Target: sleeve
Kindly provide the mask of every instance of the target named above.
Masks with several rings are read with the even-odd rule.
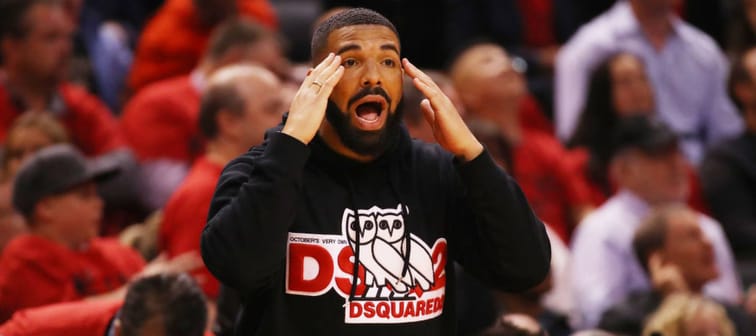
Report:
[[[295,220],[295,212],[291,209],[300,197],[303,171],[309,154],[308,147],[291,136],[279,132],[271,134],[262,147],[256,148],[233,161],[226,167],[220,178],[211,204],[207,223],[202,233],[201,244],[202,256],[207,267],[223,283],[243,293],[270,285],[273,276],[283,267],[285,256],[286,240],[289,228]]]
[[[709,91],[713,96],[708,100],[709,104],[703,106],[706,110],[702,113],[705,117],[703,121],[706,129],[706,144],[711,145],[723,139],[734,136],[741,132],[744,127],[743,121],[729,97],[725,86],[727,82],[728,70],[727,61],[715,46],[713,48],[717,54],[714,67],[712,70],[709,78],[714,79],[708,82],[713,86]]]
[[[67,87],[64,92],[70,115],[66,116],[67,122],[66,123],[69,128],[70,134],[76,145],[88,156],[98,156],[119,148],[125,147],[125,142],[123,138],[117,121],[109,109],[97,98],[85,92],[80,88]]]
[[[707,156],[701,167],[701,183],[704,195],[710,210],[713,215],[721,224],[734,249],[744,248],[753,249],[753,242],[756,242],[756,207],[752,206],[756,203],[756,194],[748,188],[749,184],[737,167],[733,167],[731,163],[715,154]]]
[[[714,249],[715,256],[720,275],[716,280],[708,283],[704,288],[704,293],[725,303],[732,304],[740,304],[742,290],[739,276],[736,269],[733,255],[728,242],[719,223],[708,217],[701,215],[701,221],[702,229],[710,240]]]
[[[452,255],[466,270],[488,285],[506,291],[520,291],[536,286],[546,277],[550,267],[550,245],[543,223],[537,219],[516,182],[495,164],[488,152],[484,151],[481,155],[469,162],[456,165],[460,183],[453,195],[461,195],[449,209],[458,209],[453,215],[451,231],[456,243]]]

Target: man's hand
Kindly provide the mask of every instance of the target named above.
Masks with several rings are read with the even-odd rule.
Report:
[[[342,77],[344,69],[340,64],[342,58],[331,53],[306,76],[302,84],[293,99],[290,107],[288,117],[284,126],[282,132],[297,139],[303,143],[308,144],[316,134],[324,118],[328,99],[333,89]]]
[[[468,128],[451,101],[431,78],[413,65],[405,58],[402,63],[406,72],[413,80],[413,85],[427,97],[420,103],[425,118],[432,128],[435,139],[445,149],[466,162],[473,160],[483,151],[483,147]]]
[[[688,292],[689,289],[679,268],[675,264],[664,263],[661,256],[657,251],[650,256],[648,263],[648,267],[653,288],[661,292],[664,296],[674,293],[683,292]]]

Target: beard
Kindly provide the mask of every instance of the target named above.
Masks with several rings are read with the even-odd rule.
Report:
[[[381,154],[393,144],[400,134],[403,111],[403,99],[398,102],[394,113],[390,113],[391,107],[391,101],[387,95],[383,94],[388,103],[388,109],[383,113],[389,113],[386,120],[384,127],[379,130],[373,131],[364,131],[356,128],[351,122],[351,114],[342,110],[334,103],[329,99],[326,109],[325,117],[334,129],[344,145],[354,152],[362,156],[371,156],[376,157]],[[350,102],[360,98],[365,95],[358,93]]]

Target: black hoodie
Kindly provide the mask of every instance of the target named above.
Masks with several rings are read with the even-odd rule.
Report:
[[[517,184],[494,163],[486,151],[468,163],[460,163],[438,146],[411,140],[403,127],[399,137],[380,158],[368,163],[353,161],[334,152],[317,137],[308,146],[280,131],[280,127],[268,131],[265,142],[229,163],[220,177],[201,242],[202,256],[209,270],[223,283],[238,290],[242,296],[243,306],[236,335],[455,335],[454,272],[453,261],[457,261],[469,272],[488,285],[506,291],[524,290],[539,284],[549,271],[550,247],[543,225],[534,215]]]

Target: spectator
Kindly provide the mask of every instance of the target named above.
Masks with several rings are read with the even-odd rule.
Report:
[[[121,124],[124,135],[134,150],[142,165],[142,189],[147,207],[152,210],[162,207],[186,174],[193,160],[202,154],[203,147],[197,127],[197,120],[201,93],[206,79],[216,70],[228,64],[255,62],[264,65],[277,72],[283,71],[285,61],[280,43],[273,34],[261,26],[244,19],[230,21],[220,26],[211,38],[204,57],[196,69],[189,75],[183,75],[159,81],[146,87],[133,97],[125,108]]]
[[[0,41],[5,78],[0,79],[0,142],[4,142],[12,122],[19,116],[28,111],[48,111],[62,122],[71,137],[72,142],[88,156],[104,154],[124,145],[115,120],[108,109],[95,97],[80,88],[65,82],[68,61],[71,55],[71,41],[72,27],[60,1],[35,0],[5,0],[0,3]]]
[[[573,240],[572,255],[571,285],[578,316],[574,322],[578,328],[587,328],[595,326],[603,312],[631,292],[650,288],[649,282],[637,260],[633,257],[631,243],[634,232],[651,207],[683,202],[688,194],[688,180],[686,176],[686,162],[681,153],[676,135],[663,124],[643,116],[635,116],[622,120],[615,134],[615,152],[610,169],[618,184],[618,192],[595,211],[587,216],[578,227]],[[734,303],[739,300],[741,291],[730,248],[725,236],[717,222],[699,213],[698,221],[705,235],[712,243],[720,276],[704,288],[704,293],[727,303]]]
[[[138,274],[148,274],[174,269],[178,270],[191,269],[197,261],[197,255],[189,255],[168,263],[160,259],[143,269],[145,261],[134,251],[111,239],[96,237],[102,214],[103,203],[96,189],[96,182],[112,177],[117,171],[113,165],[87,163],[83,156],[69,145],[56,145],[41,150],[32,156],[22,166],[15,180],[13,192],[13,203],[17,211],[23,215],[31,233],[18,236],[10,242],[0,258],[0,320],[5,321],[16,310],[54,303],[87,298],[101,298],[120,297],[124,292],[123,285],[132,277]]]
[[[82,301],[58,304],[24,310],[14,314],[13,318],[0,327],[0,334],[11,336],[56,336],[60,335],[101,336],[119,335],[128,336],[196,336],[203,335],[207,319],[207,310],[204,296],[192,278],[184,274],[161,274],[142,278],[130,284],[124,300],[104,301]]]
[[[18,118],[8,132],[8,136],[3,148],[2,163],[0,167],[0,253],[6,244],[19,234],[26,232],[26,226],[22,217],[13,208],[11,197],[14,178],[23,161],[40,149],[55,144],[68,142],[68,136],[63,126],[54,119],[50,114],[42,113],[25,114]]]
[[[726,45],[728,56],[734,61],[740,55],[744,53],[756,44],[756,1],[750,0],[733,0],[734,5],[730,12],[730,20],[727,26],[727,41]]]
[[[171,257],[191,251],[199,252],[199,243],[201,234],[217,182],[225,165],[251,147],[262,143],[264,134],[267,129],[275,126],[280,122],[284,107],[280,93],[281,84],[271,72],[256,66],[231,66],[220,70],[211,77],[201,102],[199,121],[201,131],[207,140],[207,153],[195,161],[186,179],[171,197],[166,205],[159,239],[161,248]],[[218,297],[219,282],[203,267],[194,272],[205,293],[212,301]]]
[[[720,305],[703,297],[683,294],[672,295],[664,301],[662,305],[649,319],[643,331],[642,336],[667,335],[709,335],[732,336],[737,335],[731,321],[727,317],[726,313]]]
[[[711,38],[674,16],[674,0],[656,1],[628,0],[617,2],[611,9],[581,28],[561,50],[557,58],[556,75],[556,112],[555,117],[558,137],[565,140],[570,138],[578,121],[581,108],[585,102],[589,73],[602,60],[608,56],[625,50],[640,56],[644,63],[655,93],[656,110],[662,120],[668,123],[681,140],[681,148],[690,162],[698,166],[703,156],[705,147],[725,137],[738,133],[743,126],[725,92],[724,85],[727,66],[724,56]]]
[[[412,137],[427,142],[432,143],[436,142],[431,126],[425,120],[420,105],[421,101],[426,98],[411,82],[411,78],[405,77],[403,88],[403,99],[401,107],[403,111],[404,122],[409,132]],[[459,95],[450,78],[442,72],[431,70],[425,72],[438,84],[441,89],[452,101],[459,113],[464,117],[464,107],[460,100]]]
[[[715,262],[714,251],[710,241],[704,234],[698,223],[698,214],[683,205],[670,205],[654,210],[643,222],[635,233],[633,240],[633,251],[649,277],[652,289],[632,293],[604,313],[599,325],[601,329],[621,334],[640,335],[643,329],[643,323],[661,304],[664,298],[677,293],[701,295],[704,286],[718,277],[719,273]],[[751,335],[749,321],[744,310],[736,306],[724,305],[730,318],[735,324],[739,335]]]
[[[730,79],[729,88],[732,99],[737,105],[746,124],[746,130],[738,136],[727,140],[711,148],[702,164],[701,171],[703,190],[710,207],[712,215],[721,223],[733,247],[745,283],[756,283],[756,209],[754,205],[756,201],[756,48],[752,48],[734,63]]]
[[[511,59],[503,49],[493,44],[480,44],[473,46],[462,53],[453,64],[451,74],[466,110],[471,128],[488,147],[495,158],[508,169],[521,186],[536,214],[548,225],[555,230],[564,242],[568,242],[572,229],[591,208],[587,186],[574,169],[565,160],[566,151],[554,138],[541,132],[532,131],[521,126],[519,119],[521,104],[527,93],[523,77],[511,66]]]
[[[226,19],[238,16],[252,19],[274,30],[278,24],[275,13],[268,0],[167,0],[163,6],[147,24],[142,32],[137,47],[129,79],[129,86],[132,92],[136,92],[148,84],[159,80],[190,73],[198,64],[213,29]]]

